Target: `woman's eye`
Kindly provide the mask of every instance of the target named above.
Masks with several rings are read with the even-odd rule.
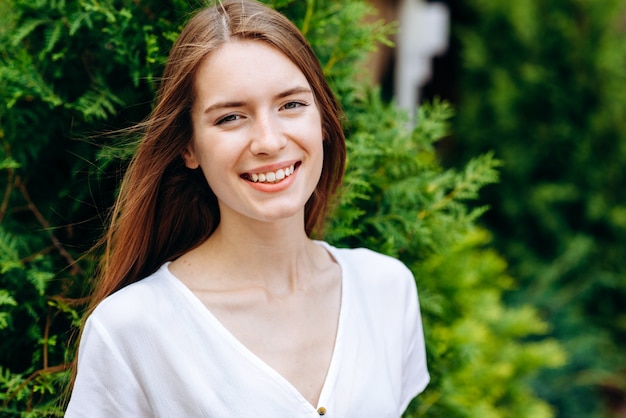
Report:
[[[220,125],[224,123],[231,122],[237,120],[241,118],[239,115],[235,114],[230,114],[228,115],[223,117],[217,120],[216,125]]]
[[[289,102],[284,105],[283,108],[288,110],[290,109],[294,109],[303,106],[307,106],[307,104],[302,102],[297,102],[293,101],[295,102]]]

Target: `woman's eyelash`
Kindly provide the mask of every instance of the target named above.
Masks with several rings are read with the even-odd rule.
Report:
[[[292,101],[287,103],[282,107],[286,109],[292,109],[301,106],[308,106],[308,103],[300,101]]]
[[[218,125],[228,122],[231,122],[239,119],[240,117],[239,115],[235,114],[229,114],[217,120],[215,124]]]

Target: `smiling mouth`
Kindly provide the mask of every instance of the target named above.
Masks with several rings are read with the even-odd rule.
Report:
[[[245,173],[240,176],[244,179],[254,183],[266,183],[270,184],[277,183],[292,175],[297,167],[301,164],[297,163],[286,167],[281,168],[275,171],[271,171],[262,173]]]

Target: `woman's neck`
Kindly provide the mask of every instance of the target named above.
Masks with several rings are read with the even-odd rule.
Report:
[[[328,262],[328,255],[324,249],[310,240],[304,231],[304,223],[292,220],[269,223],[236,223],[222,222],[207,241],[182,258],[203,270],[212,272],[211,283],[205,283],[211,287],[215,285],[223,289],[246,286],[263,287],[272,293],[287,294],[307,286],[309,278],[323,265]],[[219,277],[219,282],[214,281]]]

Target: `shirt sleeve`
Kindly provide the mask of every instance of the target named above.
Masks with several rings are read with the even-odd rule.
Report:
[[[421,316],[419,307],[418,294],[414,278],[411,272],[407,268],[407,273],[409,277],[408,284],[405,289],[406,307],[404,321],[404,335],[402,387],[400,409],[399,414],[404,412],[411,401],[426,388],[430,378],[427,368],[425,346]]]
[[[148,417],[152,416],[150,408],[142,389],[132,371],[128,363],[105,328],[97,319],[90,317],[85,324],[78,351],[77,375],[65,417],[69,418],[80,417],[98,418],[123,417]]]

